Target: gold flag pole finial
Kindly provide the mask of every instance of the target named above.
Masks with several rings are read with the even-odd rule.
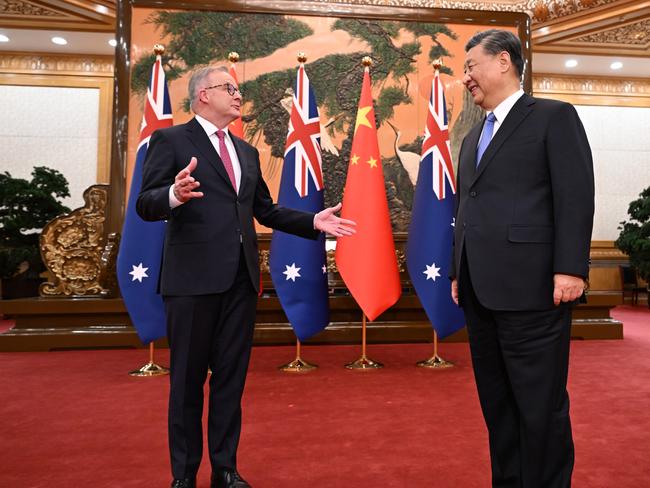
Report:
[[[165,46],[161,44],[155,44],[153,48],[155,55],[159,55],[161,56],[164,54],[165,50]]]
[[[361,64],[366,68],[368,68],[372,66],[373,65],[373,61],[371,57],[369,56],[364,56],[361,61]]]
[[[238,53],[234,51],[233,51],[228,54],[228,60],[232,63],[236,63],[239,61],[240,57]]]
[[[302,52],[298,52],[297,57],[297,61],[301,64],[302,64],[306,63],[307,59],[307,57],[305,53],[301,51]]]
[[[443,62],[441,58],[437,58],[433,63],[433,66],[435,71],[439,71],[442,66],[443,66]]]

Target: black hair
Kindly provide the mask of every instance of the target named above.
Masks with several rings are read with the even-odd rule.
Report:
[[[466,52],[480,44],[486,52],[493,55],[496,55],[503,51],[507,51],[520,79],[524,68],[524,60],[522,54],[522,47],[519,38],[511,32],[503,30],[492,29],[475,34],[468,42],[465,47]]]

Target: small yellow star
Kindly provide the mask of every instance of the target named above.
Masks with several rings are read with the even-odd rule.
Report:
[[[351,158],[351,163],[352,165],[356,165],[358,164],[359,156],[358,157],[355,153]]]
[[[360,125],[364,125],[370,128],[373,128],[368,119],[368,113],[372,110],[372,106],[366,106],[364,107],[360,107],[358,111],[355,126],[355,133]]]
[[[371,156],[369,160],[367,162],[370,166],[372,168],[376,168],[377,166],[377,160],[376,160]]]

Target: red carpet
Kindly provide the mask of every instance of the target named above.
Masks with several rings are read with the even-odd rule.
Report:
[[[387,364],[384,370],[372,372],[350,372],[341,366],[359,355],[358,346],[312,346],[304,348],[304,357],[322,366],[313,374],[298,376],[279,373],[275,367],[293,357],[293,347],[261,347],[255,348],[245,398],[243,437],[239,452],[241,473],[257,488],[419,487],[464,488],[490,486],[486,432],[480,412],[471,371],[467,344],[442,344],[440,353],[458,366],[448,371],[426,371],[412,366],[415,361],[431,355],[431,344],[369,346],[369,356]],[[0,404],[0,487],[169,487],[166,423],[167,378],[131,378],[125,373],[146,363],[147,350],[0,354],[2,400]],[[619,307],[613,315],[625,323],[625,341],[572,342],[570,388],[576,449],[575,488],[638,488],[650,485],[650,311],[646,307]],[[198,487],[208,488],[209,464],[205,454]],[[159,351],[157,361],[165,364],[168,351]]]

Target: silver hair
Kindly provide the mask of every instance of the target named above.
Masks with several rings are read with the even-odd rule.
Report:
[[[198,97],[198,93],[205,79],[213,72],[217,71],[229,73],[228,68],[222,65],[216,66],[206,66],[194,72],[189,80],[188,89],[188,95],[190,100],[190,104],[193,110]]]

